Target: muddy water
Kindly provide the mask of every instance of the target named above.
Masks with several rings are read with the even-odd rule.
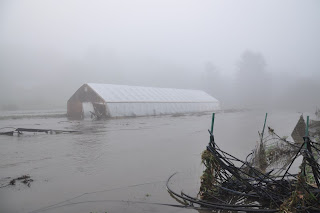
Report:
[[[199,212],[192,209],[181,208],[161,204],[168,204],[181,205],[166,192],[165,183],[168,177],[175,172],[179,172],[173,179],[170,184],[177,192],[183,191],[193,196],[197,194],[200,185],[199,181],[203,168],[200,162],[200,155],[205,148],[209,139],[207,131],[210,127],[211,113],[199,115],[166,116],[113,119],[102,121],[69,121],[65,118],[60,116],[47,118],[43,117],[10,118],[0,119],[0,128],[10,126],[16,127],[62,129],[67,130],[79,130],[81,133],[67,134],[25,134],[21,136],[0,136],[0,186],[7,184],[11,178],[15,178],[27,174],[34,180],[29,187],[19,182],[14,186],[0,188],[0,212],[106,212],[110,213],[135,212]],[[240,158],[244,158],[254,147],[258,138],[257,132],[262,130],[264,118],[264,112],[258,111],[222,112],[216,114],[214,130],[216,141],[221,148]],[[289,136],[301,113],[291,112],[269,112],[268,125],[275,129],[279,135]]]

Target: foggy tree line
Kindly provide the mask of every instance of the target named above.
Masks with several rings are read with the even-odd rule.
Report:
[[[235,73],[233,77],[227,77],[222,75],[222,71],[211,62],[206,62],[204,65],[204,75],[206,79],[206,83],[203,89],[220,100],[225,107],[244,108],[284,108],[304,110],[313,110],[320,105],[320,75],[309,77],[301,77],[297,78],[286,73],[280,72],[275,73],[268,70],[268,65],[262,53],[245,50],[240,57],[239,61],[235,63]]]
[[[320,106],[318,91],[320,91],[319,81],[314,78],[307,77],[303,78],[296,78],[281,72],[275,72],[270,69],[262,53],[247,50],[242,53],[234,65],[234,73],[231,77],[224,75],[224,70],[213,60],[204,63],[201,71],[194,71],[185,66],[170,62],[151,59],[137,61],[133,60],[121,60],[114,51],[96,48],[90,49],[84,57],[79,59],[69,59],[58,53],[47,51],[42,52],[9,47],[0,49],[0,66],[2,76],[0,82],[3,88],[0,92],[1,104],[2,109],[19,109],[38,107],[52,108],[57,107],[63,108],[71,95],[84,83],[90,82],[133,85],[190,89],[202,89],[221,101],[223,108],[287,107],[294,108],[306,106]]]

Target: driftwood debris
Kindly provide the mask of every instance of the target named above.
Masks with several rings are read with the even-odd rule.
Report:
[[[31,183],[32,182],[34,181],[31,177],[30,175],[23,175],[21,176],[16,178],[12,178],[8,184],[2,185],[1,184],[0,188],[4,188],[10,186],[14,186],[18,184],[16,183],[20,183],[19,182],[24,184],[29,187],[30,187]]]
[[[31,179],[30,175],[23,175],[17,178],[12,179],[9,184],[10,185],[16,185],[16,181],[19,181],[24,184],[28,186],[29,188],[32,181],[33,183],[33,179]]]
[[[0,132],[0,135],[4,135],[13,136],[15,132],[16,133],[19,135],[23,134],[23,132],[41,133],[52,134],[69,133],[75,133],[80,131],[70,130],[61,130],[47,129],[29,128],[12,128],[14,129],[10,131]]]

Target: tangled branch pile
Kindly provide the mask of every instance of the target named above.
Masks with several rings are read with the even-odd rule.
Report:
[[[311,141],[309,137],[304,138],[304,143],[299,145],[291,143],[282,138],[278,137],[278,143],[266,146],[268,139],[258,146],[256,150],[247,157],[252,156],[251,160],[243,161],[221,150],[215,142],[212,134],[210,134],[210,141],[206,151],[203,152],[202,159],[206,168],[201,179],[200,195],[203,200],[217,201],[217,198],[227,201],[235,205],[252,203],[257,203],[261,204],[258,210],[271,210],[287,212],[311,212],[316,211],[320,212],[320,167],[318,162],[320,154],[319,144]],[[301,171],[299,174],[291,174],[288,172],[291,166],[300,154],[303,156],[303,161],[300,167]],[[282,166],[278,168],[271,167],[278,161],[282,162]],[[248,208],[240,205],[243,211],[252,210]],[[276,135],[273,130],[269,128],[270,135]],[[242,166],[235,166],[240,163]]]
[[[302,144],[290,142],[280,137],[269,126],[269,135],[264,138],[261,137],[261,141],[255,150],[246,157],[246,160],[241,160],[230,154],[220,149],[218,145],[214,142],[214,137],[210,131],[210,141],[206,149],[202,154],[202,162],[205,166],[205,170],[201,178],[200,194],[200,199],[191,197],[183,193],[179,194],[172,191],[168,185],[170,178],[167,183],[168,191],[191,205],[198,204],[201,208],[218,209],[232,211],[259,212],[320,212],[320,167],[319,163],[320,149],[320,143],[311,141],[310,137],[304,137]],[[302,163],[298,174],[290,174],[289,170],[299,156],[303,157]]]

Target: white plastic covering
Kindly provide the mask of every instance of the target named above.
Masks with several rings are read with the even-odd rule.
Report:
[[[219,101],[201,90],[188,90],[180,89],[158,88],[131,86],[106,84],[100,84],[90,83],[86,84],[93,89],[106,103],[107,113],[110,117],[137,116],[154,115],[169,114],[195,112],[214,111],[220,109]]]

